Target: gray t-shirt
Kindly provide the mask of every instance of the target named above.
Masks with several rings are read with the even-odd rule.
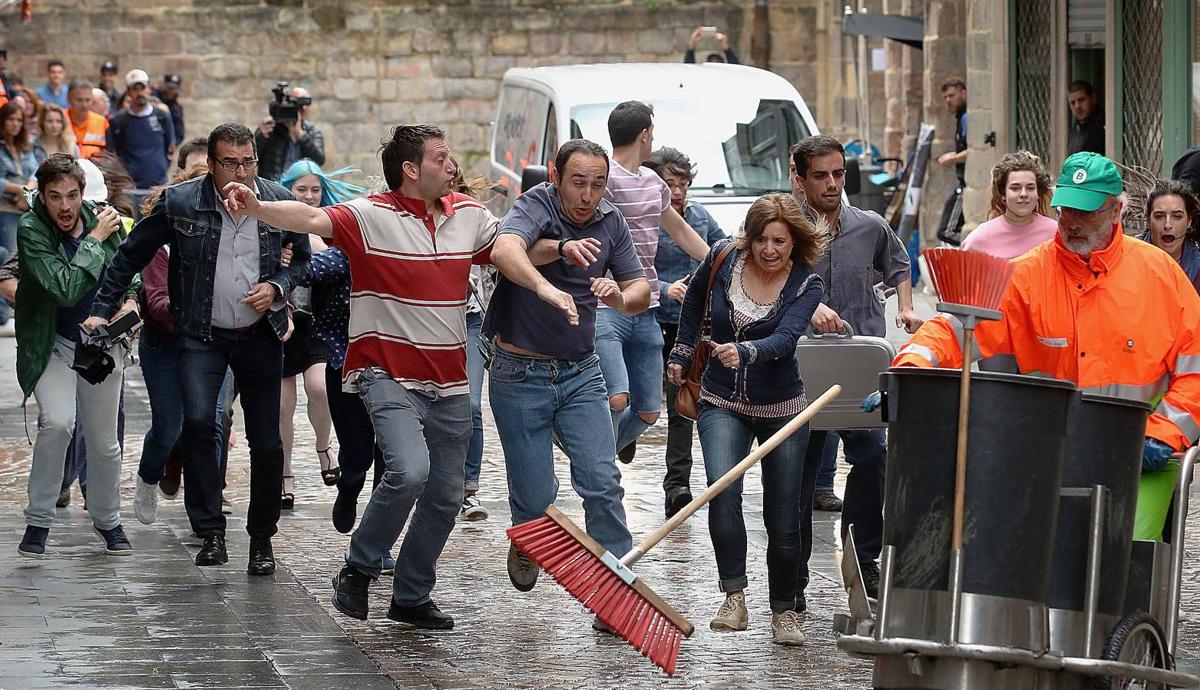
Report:
[[[484,337],[491,339],[498,334],[505,343],[551,357],[569,360],[583,359],[594,351],[595,319],[598,300],[591,292],[590,279],[604,277],[610,270],[614,280],[621,282],[645,276],[628,227],[623,215],[608,201],[602,200],[596,213],[582,228],[565,218],[554,186],[545,182],[522,194],[501,223],[499,234],[513,234],[523,238],[528,246],[540,239],[570,239],[597,238],[601,246],[596,261],[585,270],[563,258],[537,268],[552,285],[574,297],[581,324],[572,327],[560,311],[539,299],[536,294],[501,276],[491,297],[483,328]]]

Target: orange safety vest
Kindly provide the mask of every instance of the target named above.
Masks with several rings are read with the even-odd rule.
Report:
[[[74,133],[80,149],[80,155],[84,158],[89,158],[93,155],[105,149],[107,145],[107,133],[109,126],[108,120],[99,114],[89,111],[88,116],[82,125],[76,125],[68,113],[68,120]]]
[[[1125,236],[1117,223],[1112,243],[1085,262],[1055,237],[1016,260],[1012,281],[1003,298],[1001,321],[982,321],[975,330],[977,352],[971,353],[983,369],[1052,377],[1075,382],[1083,392],[1158,403],[1147,424],[1146,434],[1182,451],[1200,438],[1200,297],[1175,260],[1152,244]],[[892,365],[962,368],[962,323],[953,315],[941,314],[926,322],[899,352]]]

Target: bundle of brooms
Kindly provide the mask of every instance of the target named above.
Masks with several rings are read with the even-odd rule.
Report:
[[[840,394],[841,386],[834,385],[674,516],[620,559],[600,545],[552,505],[546,511],[544,517],[512,527],[507,533],[515,545],[609,627],[614,634],[625,640],[669,675],[673,675],[682,638],[692,635],[694,626],[655,592],[630,569],[643,555],[790,436],[804,426],[826,405]]]

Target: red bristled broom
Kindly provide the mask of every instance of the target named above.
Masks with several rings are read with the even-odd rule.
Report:
[[[669,675],[673,675],[682,638],[695,631],[691,623],[652,590],[631,568],[644,554],[736,480],[787,438],[806,424],[826,405],[840,394],[841,386],[834,385],[669,520],[620,559],[604,548],[553,506],[548,507],[543,517],[509,528],[507,534],[515,545],[611,629],[614,634],[625,640]]]
[[[962,370],[959,401],[950,572],[950,644],[957,643],[962,585],[963,559],[963,535],[969,418],[969,404],[972,356],[974,345],[973,331],[980,320],[998,320],[1003,316],[999,310],[1012,275],[1014,264],[1004,259],[974,251],[949,248],[926,248],[923,253],[930,271],[932,282],[939,296],[938,311],[957,316],[963,327],[962,350]]]

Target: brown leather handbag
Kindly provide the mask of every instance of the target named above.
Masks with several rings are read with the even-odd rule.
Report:
[[[675,411],[680,415],[693,421],[697,421],[701,392],[701,381],[711,353],[711,339],[703,334],[708,320],[713,284],[719,269],[727,256],[735,246],[731,243],[718,254],[712,265],[704,299],[704,314],[700,326],[701,333],[696,345],[693,359],[682,383],[679,387],[675,399]]]

